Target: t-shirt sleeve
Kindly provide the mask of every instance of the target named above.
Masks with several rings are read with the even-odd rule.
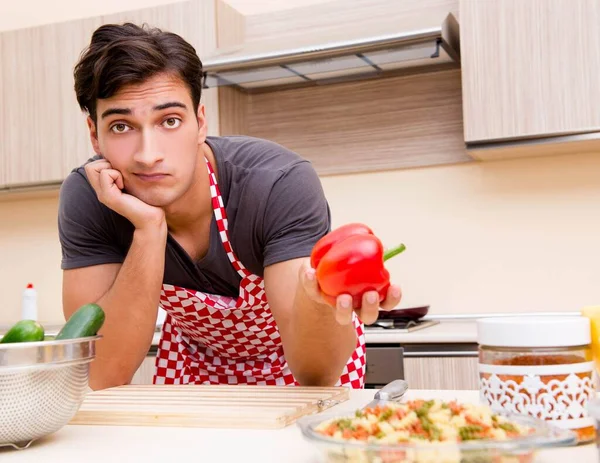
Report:
[[[309,256],[316,242],[331,230],[331,219],[329,206],[325,197],[319,177],[309,162],[302,162],[297,164],[281,176],[273,186],[266,205],[264,220],[264,249],[263,253],[264,267],[280,262],[296,258]]]
[[[61,187],[59,198],[58,217],[58,231],[62,254],[61,269],[71,269],[109,263],[123,263],[124,255],[118,244],[115,234],[115,224],[110,214],[110,210],[98,201],[96,194],[82,173],[75,171],[68,175]]]

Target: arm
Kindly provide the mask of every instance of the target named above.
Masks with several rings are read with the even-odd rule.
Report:
[[[357,345],[356,335],[352,322],[352,297],[346,294],[338,297],[333,308],[323,299],[308,257],[317,241],[330,230],[329,209],[317,175],[309,164],[305,163],[297,166],[275,184],[267,202],[265,217],[264,255],[265,262],[264,277],[267,299],[280,331],[286,359],[294,376],[302,385],[334,385]],[[360,308],[355,309],[358,316],[365,324],[373,323],[377,318],[380,306],[378,294],[374,291],[365,293]],[[381,305],[382,310],[390,310],[399,303],[401,295],[399,287],[391,286],[385,299]]]
[[[352,322],[352,297],[348,295],[340,295],[336,301],[336,307],[331,307],[322,297],[315,275],[308,258],[291,260],[275,264],[265,269],[265,289],[270,306],[280,330],[286,359],[291,370],[301,385],[324,386],[333,386],[337,381],[356,346],[356,333]],[[399,287],[391,285],[380,307],[378,293],[370,290],[364,294],[360,308],[355,309],[360,320],[367,324],[375,322],[380,309],[391,310],[400,302],[401,292]]]
[[[271,265],[265,269],[265,288],[268,300],[280,331],[286,359],[291,370],[301,385],[331,386],[335,384],[356,345],[356,334],[352,323],[340,324],[336,319],[336,312],[328,305],[323,302],[315,301],[300,282],[299,276],[308,264],[308,259],[300,258]]]
[[[96,357],[90,368],[90,388],[99,389],[128,384],[147,353],[150,346],[155,328],[164,264],[166,232],[166,227],[147,230],[136,230],[130,249],[123,264],[107,264],[63,271],[63,311],[67,320],[78,307],[92,300],[102,307],[106,315],[106,321],[99,333],[104,337],[97,345]]]
[[[155,327],[164,267],[167,226],[162,209],[147,205],[137,198],[122,192],[123,182],[121,175],[104,159],[85,165],[89,185],[79,177],[66,180],[61,191],[61,202],[59,208],[59,230],[65,263],[63,278],[63,310],[67,320],[77,308],[86,303],[95,302],[103,308],[107,317],[100,333],[104,337],[98,342],[96,360],[91,364],[90,385],[95,390],[129,383],[136,370],[147,353]],[[124,217],[133,225],[133,238],[127,251],[114,249],[114,235],[108,232],[110,220],[106,220],[101,211],[106,209],[100,203]]]

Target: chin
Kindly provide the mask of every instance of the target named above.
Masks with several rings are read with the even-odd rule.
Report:
[[[135,192],[134,195],[135,196],[142,201],[147,204],[156,207],[166,207],[170,205],[177,200],[178,196],[176,192],[172,191],[143,191],[141,192]]]

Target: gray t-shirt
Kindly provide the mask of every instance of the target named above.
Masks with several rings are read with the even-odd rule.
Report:
[[[207,143],[213,151],[217,166],[218,182],[228,217],[228,228],[233,250],[246,268],[253,273],[263,277],[264,267],[281,261],[308,256],[317,240],[330,231],[330,210],[319,179],[311,164],[293,152],[273,142],[245,136],[207,137]],[[123,263],[132,240],[134,228],[129,221],[99,202],[82,166],[73,170],[64,181],[60,192],[58,222],[59,236],[62,249],[62,270],[109,263]],[[238,295],[240,278],[225,254],[213,214],[208,252],[201,260],[195,262],[169,234],[167,240],[165,262],[164,283],[215,294],[234,297]],[[201,169],[199,175],[209,175]]]

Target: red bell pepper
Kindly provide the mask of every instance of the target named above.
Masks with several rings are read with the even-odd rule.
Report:
[[[383,245],[368,226],[358,223],[351,223],[338,228],[321,238],[315,245],[311,254],[311,265],[316,271],[316,278],[325,299],[330,304],[335,305],[337,296],[344,294],[352,295],[354,309],[362,305],[363,293],[373,290],[378,292],[380,302],[385,299],[390,283],[390,275],[383,265],[386,260],[402,252],[406,247],[402,244],[384,253]]]

